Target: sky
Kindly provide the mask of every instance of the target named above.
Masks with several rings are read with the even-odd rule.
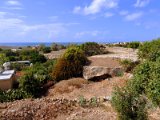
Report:
[[[142,41],[155,39],[160,37],[160,0],[0,0],[0,43],[13,42],[85,42],[89,41],[102,42],[133,41]]]

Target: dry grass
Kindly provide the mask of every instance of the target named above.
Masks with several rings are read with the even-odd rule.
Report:
[[[65,80],[64,80],[58,83],[54,86],[54,92],[57,93],[62,93],[60,94],[64,93],[68,93],[71,92],[75,89],[77,88],[81,88],[84,84],[88,84],[88,81],[84,79],[80,78],[71,78],[73,79]]]

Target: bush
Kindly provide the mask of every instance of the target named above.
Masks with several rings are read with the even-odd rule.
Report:
[[[103,47],[98,44],[94,42],[87,42],[81,45],[80,46],[80,47],[84,52],[86,56],[90,56],[94,55],[103,54],[105,53],[104,48],[105,47]]]
[[[160,39],[156,39],[158,40],[154,40],[150,42],[148,42],[142,43],[144,44],[139,47],[139,53],[138,51],[139,58],[144,59],[150,60],[151,61],[155,61],[159,58],[160,54],[160,46],[159,48],[160,44]]]
[[[135,104],[139,106],[136,108],[138,113],[136,113],[137,114],[136,117],[139,113],[141,115],[143,119],[146,118],[145,106],[146,102],[145,100],[144,102],[141,96],[145,96],[148,100],[152,102],[153,105],[158,106],[160,105],[160,62],[156,61],[157,62],[150,61],[146,61],[137,66],[134,72],[134,77],[128,82],[127,86],[123,89],[118,89],[114,92],[113,99],[112,101],[115,108],[120,115],[121,120],[122,119],[124,118],[128,119],[130,118],[134,119],[132,117],[135,113],[136,111],[135,109],[133,112],[133,108],[135,108]],[[129,116],[129,118],[126,118],[126,116]],[[132,108],[131,111],[129,108]],[[135,118],[138,119],[140,118]],[[127,110],[129,109],[129,111]],[[138,111],[139,110],[141,111]]]
[[[46,69],[47,68],[48,73],[51,73],[53,69],[54,68],[56,63],[57,63],[57,60],[46,60],[48,61],[43,64],[43,65]]]
[[[0,54],[0,68],[6,61],[7,63],[8,59],[5,54],[1,53]]]
[[[41,86],[46,83],[47,83],[48,80],[51,80],[51,76],[49,71],[49,67],[48,69],[47,65],[36,63],[38,64],[34,64],[31,68],[30,66],[28,69],[27,68],[25,72],[28,73],[33,73],[35,78],[39,81]]]
[[[0,101],[1,103],[7,101],[7,97],[4,91],[0,90]]]
[[[51,52],[51,48],[49,47],[44,47],[42,50],[43,53],[50,53]]]
[[[136,41],[132,42],[127,43],[126,47],[127,46],[129,48],[138,49],[140,47],[141,43]]]
[[[132,80],[130,80],[129,85],[133,90],[134,91],[138,94],[142,94],[146,92],[146,87],[147,87],[150,80],[151,79],[152,79],[150,75],[152,74],[150,73],[152,68],[152,64],[154,63],[147,61],[143,63],[136,67],[135,71],[134,72],[134,76]]]
[[[20,88],[28,94],[34,97],[38,97],[40,95],[41,91],[41,85],[40,87],[41,83],[37,78],[37,76],[32,72],[28,72],[30,73],[27,73],[23,76],[20,78],[19,83],[19,88]]]
[[[83,97],[85,96],[79,96],[79,98],[78,102],[80,106],[85,107],[87,103],[87,100]]]
[[[150,42],[146,42],[142,45],[140,46],[139,51],[139,57],[143,59],[142,63],[137,66],[134,71],[134,77],[130,80],[125,88],[117,89],[114,91],[112,102],[119,115],[120,119],[147,119],[147,113],[145,108],[148,107],[145,105],[149,102],[148,101],[152,104],[156,106],[160,106],[160,56],[160,39],[158,39]],[[125,60],[125,64],[130,64],[130,62],[126,62]]]
[[[51,49],[54,51],[56,51],[67,48],[63,45],[55,43],[54,42],[51,46]]]
[[[120,120],[146,120],[147,118],[147,112],[145,108],[146,104],[146,100],[141,96],[137,96],[132,92],[128,90],[126,89],[128,88],[116,88],[116,89],[113,94],[112,100],[112,104],[117,112],[118,112],[118,116]]]
[[[14,90],[2,91],[0,89],[0,101],[1,103],[6,102],[10,102],[11,101],[23,99],[33,97],[21,89],[15,89],[17,90],[12,89]]]
[[[18,56],[22,59],[20,60],[29,60],[33,63],[43,63],[47,61],[44,55],[39,54],[39,52],[35,50],[23,50],[19,51],[20,56]]]
[[[53,71],[53,74],[52,75],[55,80],[58,81],[74,77],[78,77],[82,76],[83,68],[84,64],[85,65],[87,61],[87,59],[83,51],[78,47],[71,47],[69,48],[68,48],[62,57],[63,58],[60,58],[57,62]]]
[[[11,69],[13,69],[17,71],[20,71],[24,69],[25,67],[25,65],[20,63],[11,63]]]
[[[131,60],[125,59],[126,60],[121,60],[120,63],[122,66],[125,72],[132,72],[134,69],[139,63],[138,61],[135,62]]]

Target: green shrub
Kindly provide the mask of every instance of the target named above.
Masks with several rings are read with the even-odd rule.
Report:
[[[74,77],[78,77],[82,76],[83,68],[84,64],[85,65],[87,61],[87,59],[83,51],[78,47],[72,47],[68,48],[62,57],[63,58],[60,58],[57,62],[53,71],[53,75],[52,73],[53,78],[57,81],[70,78]]]
[[[3,64],[4,63],[8,61],[8,59],[5,54],[1,53],[0,54],[0,68]]]
[[[48,73],[51,73],[53,69],[54,68],[56,63],[57,63],[57,60],[47,60],[47,62],[43,63],[43,65],[46,69],[47,67]]]
[[[124,73],[123,71],[117,71],[115,75],[115,76],[120,77],[121,77],[125,74]]]
[[[144,94],[151,100],[154,105],[160,105],[160,62],[155,62],[147,61],[137,67],[134,73],[134,77],[133,80],[130,81],[130,85],[134,91],[138,94]]]
[[[67,48],[63,45],[55,43],[54,42],[51,46],[51,49],[54,51],[56,51]]]
[[[14,89],[16,90],[12,89],[14,90],[2,91],[0,89],[0,101],[1,103],[6,102],[10,102],[15,100],[19,100],[32,97],[33,96],[29,94],[21,89]]]
[[[18,81],[19,83],[18,82],[16,89],[14,89],[6,91],[0,91],[0,102],[7,102],[16,100],[20,100],[21,99],[35,97],[33,98],[40,97],[45,91],[43,90],[45,90],[43,86],[49,81],[47,80],[52,80],[51,75],[50,76],[49,70],[54,63],[53,61],[50,61],[44,64],[35,64],[31,67],[27,67],[23,72],[25,73]],[[16,69],[22,69],[17,67],[16,65]],[[50,68],[47,67],[50,66]],[[19,87],[18,85],[19,84]]]
[[[32,72],[29,72],[27,73],[19,79],[19,88],[20,88],[28,94],[33,96],[34,97],[38,97],[40,95],[41,91],[41,83],[38,79],[36,75]]]
[[[32,96],[33,95],[26,93],[28,92],[21,90],[23,89],[14,89],[16,90],[12,89],[14,90],[9,90],[5,92],[6,97],[6,101],[3,102],[8,102],[16,100],[19,100],[27,98],[31,98]]]
[[[1,103],[7,101],[7,96],[4,91],[0,90],[0,101]]]
[[[119,115],[119,118],[123,120],[134,119],[147,119],[147,114],[146,109],[148,102],[149,101],[152,105],[156,105],[153,107],[160,106],[160,56],[160,39],[158,39],[150,42],[146,42],[139,47],[139,57],[143,60],[135,69],[133,78],[130,80],[125,88],[117,89],[115,91],[113,95],[112,103]],[[128,65],[128,64],[132,64],[131,63],[127,61],[123,62]]]
[[[136,41],[132,42],[127,43],[126,47],[127,46],[129,48],[138,49],[140,47],[141,43]]]
[[[16,61],[18,59],[14,56],[9,56],[8,59],[10,61]]]
[[[39,81],[41,86],[46,83],[47,83],[48,80],[51,80],[51,77],[48,66],[47,65],[36,63],[38,64],[34,64],[31,68],[30,66],[29,68],[25,70],[25,73],[33,73],[35,78]],[[53,69],[53,66],[52,67]]]
[[[46,47],[45,44],[39,44],[38,49],[38,51],[44,51],[42,50]]]
[[[25,67],[25,65],[20,63],[11,63],[11,69],[13,69],[17,71],[20,71],[24,69]]]
[[[158,40],[154,40],[150,42],[144,42],[143,45],[142,44],[139,48],[139,53],[138,51],[139,58],[144,59],[150,60],[151,61],[155,61],[159,58],[160,54],[160,46],[159,48],[160,44],[160,39],[156,39]]]
[[[131,60],[125,59],[126,60],[121,60],[120,63],[122,66],[125,72],[132,72],[134,69],[139,63],[138,61],[135,62]]]
[[[51,52],[51,48],[49,47],[44,47],[42,50],[43,53],[50,53]]]
[[[99,105],[97,97],[92,97],[90,100],[90,105],[91,107],[95,107]]]
[[[87,103],[87,100],[83,97],[85,96],[79,96],[79,98],[78,102],[80,106],[85,107]]]
[[[94,55],[103,54],[105,53],[104,48],[104,47],[99,45],[98,43],[92,42],[87,42],[85,43],[81,45],[80,44],[81,49],[85,52],[85,55],[90,56]]]
[[[146,100],[142,96],[138,96],[133,92],[128,90],[128,88],[119,88],[117,87],[114,92],[113,95],[112,100],[112,104],[117,112],[118,112],[118,116],[120,120],[146,120],[147,118],[146,104]]]
[[[40,54],[39,53],[38,51],[34,50],[23,50],[19,51],[19,53],[20,57],[19,55],[20,60],[29,60],[33,63],[43,63],[47,61],[47,60],[44,55]]]
[[[143,63],[136,67],[135,72],[134,70],[134,75],[132,80],[130,80],[129,84],[133,90],[131,90],[137,92],[137,94],[142,94],[146,92],[146,87],[147,87],[150,80],[152,80],[151,75],[150,77],[151,72],[150,74],[153,64],[152,66],[153,62],[151,62],[147,61]]]

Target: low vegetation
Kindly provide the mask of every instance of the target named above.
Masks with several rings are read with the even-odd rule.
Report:
[[[83,43],[85,44],[80,45],[80,47],[84,52],[86,56],[90,56],[95,55],[107,53],[108,52],[104,50],[105,47],[98,44],[99,43],[91,42],[86,42],[88,43]]]
[[[114,109],[118,112],[118,116],[120,120],[146,120],[147,118],[147,112],[145,108],[146,104],[146,102],[144,98],[136,95],[133,91],[128,90],[128,88],[127,87],[123,88],[119,88],[117,87],[113,94],[112,101],[112,105],[116,108]]]
[[[125,72],[133,72],[134,68],[139,64],[139,61],[134,61],[126,59],[124,60],[120,60],[120,64],[121,64]]]
[[[17,61],[28,60],[33,63],[40,62],[38,63],[43,63],[47,61],[45,57],[43,56],[45,55],[39,54],[40,53],[36,50],[28,49],[23,49],[25,50],[16,51],[14,52],[10,50],[4,50],[0,52],[1,55],[3,55],[3,57],[1,57],[6,59],[2,61],[4,62],[2,63],[9,61]]]
[[[134,42],[130,42],[126,44],[126,47],[129,48],[138,49],[140,47],[141,43],[137,41],[132,41]]]
[[[160,39],[156,39],[158,40],[154,40],[150,42],[144,42],[143,45],[140,46],[138,56],[139,54],[139,58],[144,59],[146,59],[152,61],[157,61],[155,60],[159,59],[160,53],[160,46],[159,48],[160,44]]]
[[[114,47],[122,47],[127,48],[138,49],[141,45],[141,43],[137,41],[134,41],[130,42],[120,43],[114,44],[110,44],[107,46]]]
[[[63,50],[61,49],[66,49],[66,46],[60,44],[54,43],[51,45],[51,50],[54,51]]]
[[[57,62],[57,64],[56,64],[52,74],[53,77],[56,82],[61,80],[68,79],[74,77],[81,77],[82,75],[83,70],[83,66],[87,63],[87,57],[85,55],[83,50],[77,46],[73,46],[73,47],[68,48],[64,54]]]
[[[44,94],[45,90],[46,91],[44,87],[43,87],[48,81],[52,80],[51,74],[51,69],[53,69],[54,65],[57,62],[54,60],[50,60],[45,63],[41,64],[38,63],[36,64],[31,67],[26,67],[28,68],[23,69],[24,75],[18,79],[18,86],[11,90],[5,91],[1,91],[0,94],[0,101],[3,102],[18,100],[26,98],[30,98],[31,97],[35,98],[39,97]]]
[[[115,108],[117,111],[120,119],[123,120],[129,120],[127,119],[134,120],[143,120],[148,119],[147,114],[148,104],[155,107],[160,105],[160,71],[159,73],[160,69],[159,53],[160,49],[159,46],[160,40],[158,39],[159,40],[154,40],[150,42],[147,42],[140,46],[139,51],[139,56],[142,60],[140,64],[135,68],[134,73],[134,77],[127,83],[126,87],[122,88],[116,88],[113,94],[112,103]]]

